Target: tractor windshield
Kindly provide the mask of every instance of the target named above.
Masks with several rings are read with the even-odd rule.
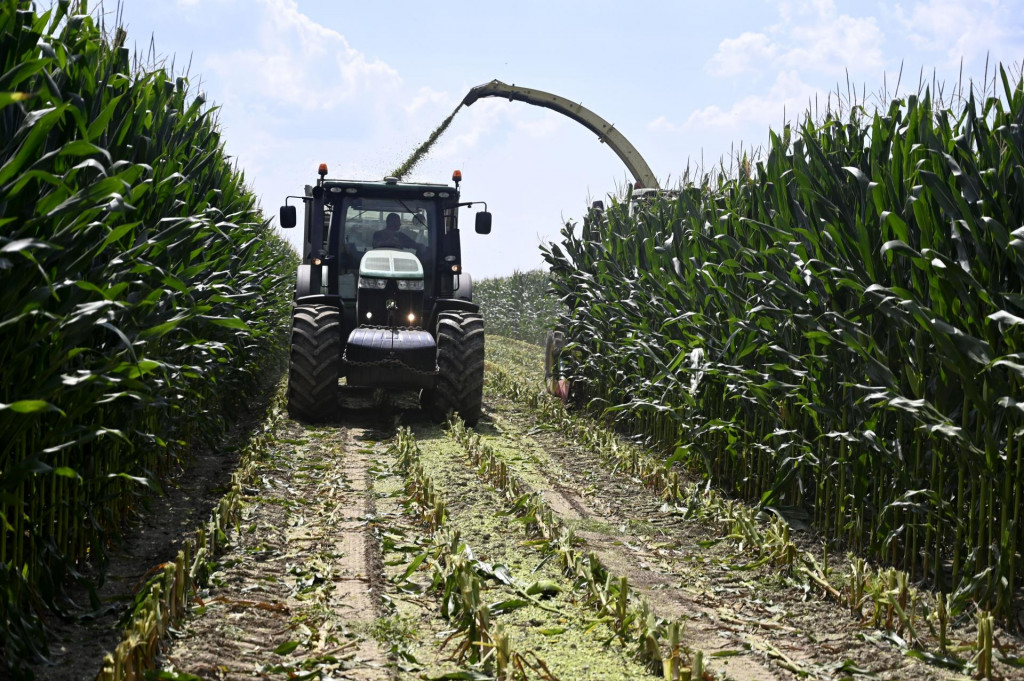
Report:
[[[411,199],[346,197],[339,206],[335,206],[329,220],[329,239],[340,260],[340,273],[343,278],[356,276],[363,254],[375,248],[393,248],[414,253],[422,263],[425,277],[424,286],[426,291],[432,291],[438,215],[435,202]],[[341,289],[343,298],[348,290],[355,291],[343,283]]]

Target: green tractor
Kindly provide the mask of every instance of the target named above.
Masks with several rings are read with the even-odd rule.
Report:
[[[288,394],[288,409],[293,418],[313,422],[330,420],[338,415],[340,383],[365,388],[420,391],[421,406],[437,419],[454,410],[467,424],[474,425],[481,416],[484,362],[484,324],[478,306],[472,302],[472,278],[462,270],[458,211],[475,204],[459,202],[461,173],[455,170],[452,186],[444,184],[403,183],[392,177],[377,182],[326,179],[327,164],[320,164],[316,186],[306,186],[305,196],[295,197],[305,203],[305,237],[294,297]],[[282,228],[296,227],[296,208],[286,202],[279,212]],[[491,232],[491,215],[485,209],[475,214],[475,230],[479,235]]]

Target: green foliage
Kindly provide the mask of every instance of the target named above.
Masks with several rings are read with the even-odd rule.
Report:
[[[559,319],[569,341],[564,355],[576,391],[620,423],[674,452],[673,458],[705,471],[731,493],[772,506],[807,506],[817,527],[869,556],[896,565],[953,593],[958,609],[974,601],[1005,619],[1012,611],[1014,589],[1024,575],[1019,549],[1024,543],[1024,455],[1021,451],[1024,321],[1024,82],[1001,68],[991,93],[963,92],[955,108],[936,103],[929,91],[901,99],[870,115],[859,105],[772,134],[770,147],[752,167],[745,158],[737,178],[715,171],[671,196],[618,203],[562,230],[562,241],[545,249],[556,295],[567,304]]]
[[[226,416],[281,367],[287,342],[289,285],[297,257],[264,221],[255,198],[223,150],[214,110],[163,67],[132,63],[120,28],[109,44],[85,5],[62,0],[40,15],[26,1],[0,0],[0,118],[0,367],[0,634],[7,663],[20,675],[22,663],[45,655],[45,642],[35,613],[42,609],[65,610],[61,587],[68,569],[88,556],[99,558],[148,487],[192,445],[222,433]]]
[[[540,269],[524,272],[517,271],[509,277],[485,279],[475,283],[474,297],[481,307],[488,333],[507,337],[542,346],[547,333],[554,325],[559,306],[558,300],[552,295],[549,275]]]

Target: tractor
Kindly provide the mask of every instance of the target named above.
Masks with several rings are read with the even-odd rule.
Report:
[[[418,391],[421,406],[436,419],[454,410],[466,423],[474,426],[481,416],[484,362],[484,323],[477,304],[472,303],[472,278],[462,270],[458,209],[481,203],[484,209],[475,213],[475,232],[488,235],[492,218],[484,202],[460,203],[461,171],[453,173],[453,185],[402,182],[392,176],[379,181],[327,180],[327,165],[321,163],[316,184],[305,188],[304,196],[289,196],[280,210],[281,228],[296,227],[296,205],[289,205],[289,198],[304,202],[305,236],[294,296],[287,405],[292,418],[316,423],[336,418],[340,410],[341,381],[347,386],[400,391]]]

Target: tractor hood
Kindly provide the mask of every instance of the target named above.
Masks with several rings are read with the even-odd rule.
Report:
[[[359,274],[360,278],[389,279],[424,279],[424,272],[422,264],[414,254],[405,251],[392,249],[373,249],[365,253],[360,263]]]

